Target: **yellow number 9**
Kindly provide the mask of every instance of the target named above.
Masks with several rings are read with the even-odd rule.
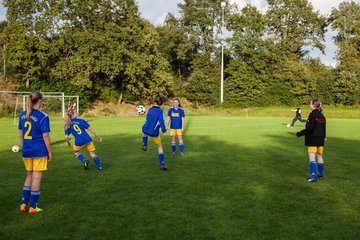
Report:
[[[74,130],[80,135],[82,132],[82,131],[78,125],[76,124],[74,125],[73,126]]]
[[[25,128],[28,128],[24,135],[24,139],[31,140],[32,138],[33,137],[29,135],[31,131],[32,127],[32,125],[30,121],[26,121],[24,125]]]

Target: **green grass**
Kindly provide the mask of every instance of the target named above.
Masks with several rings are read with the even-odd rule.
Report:
[[[10,152],[11,145],[18,144],[17,130],[10,119],[0,119],[0,204],[0,239],[193,239],[358,239],[360,235],[360,158],[360,119],[328,119],[328,138],[325,149],[326,179],[313,184],[304,182],[308,174],[307,150],[303,145],[303,138],[295,138],[294,133],[302,128],[299,123],[293,130],[284,126],[292,119],[277,117],[218,117],[195,116],[187,118],[185,138],[186,158],[170,157],[170,137],[162,137],[166,152],[166,162],[169,172],[159,171],[155,146],[150,141],[148,153],[139,151],[141,143],[140,128],[145,118],[93,118],[90,123],[104,138],[103,143],[95,143],[97,152],[106,168],[102,173],[93,167],[88,171],[84,171],[79,161],[75,159],[63,140],[62,124],[60,120],[52,120],[53,161],[44,177],[39,205],[45,212],[35,215],[20,213],[18,209],[25,172],[20,154]]]

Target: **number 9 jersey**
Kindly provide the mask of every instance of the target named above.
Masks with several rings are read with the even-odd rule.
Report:
[[[26,111],[22,112],[19,118],[19,124],[18,129],[22,131],[23,145],[22,150],[22,154],[23,158],[39,158],[48,157],[47,149],[43,138],[43,134],[50,132],[49,119],[48,115],[37,109],[33,109],[31,114],[30,119],[26,119]]]
[[[86,131],[90,126],[85,120],[78,118],[75,118],[71,119],[71,124],[69,128],[70,129],[65,129],[65,134],[68,135],[72,134],[74,136],[75,140],[75,145],[78,146],[83,146],[91,142],[92,142],[92,140],[88,133]]]

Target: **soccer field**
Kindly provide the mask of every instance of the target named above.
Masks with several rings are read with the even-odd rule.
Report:
[[[92,118],[90,124],[104,138],[102,143],[95,143],[97,153],[106,169],[99,172],[91,160],[90,170],[86,171],[65,143],[61,120],[52,120],[53,161],[43,178],[42,193],[39,203],[44,212],[34,215],[20,213],[19,208],[25,172],[20,153],[11,153],[11,145],[19,144],[17,128],[10,119],[0,119],[0,239],[201,239],[360,239],[360,139],[360,119],[328,119],[325,153],[325,179],[314,183],[304,183],[309,174],[307,154],[303,138],[295,138],[295,132],[302,129],[303,124],[298,123],[294,129],[286,128],[289,118],[269,117],[250,118],[240,117],[220,117],[192,116],[186,118],[185,143],[185,158],[171,157],[171,142],[169,136],[162,136],[165,152],[165,162],[170,171],[164,172],[159,170],[155,144],[149,142],[148,152],[140,152],[141,140],[140,128],[145,118]]]

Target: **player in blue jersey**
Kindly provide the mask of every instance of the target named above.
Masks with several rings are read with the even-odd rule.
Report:
[[[158,147],[158,157],[160,165],[160,170],[164,171],[168,170],[167,169],[164,162],[164,153],[161,141],[160,134],[160,127],[164,135],[166,135],[166,131],[164,111],[160,107],[167,99],[163,96],[158,96],[155,100],[155,105],[151,107],[148,111],[145,124],[142,126],[143,138],[142,136],[143,141],[143,145],[141,149],[144,151],[147,151],[148,139],[149,136]]]
[[[45,113],[39,110],[42,104],[42,94],[34,90],[27,98],[27,110],[21,113],[18,126],[20,137],[22,144],[22,155],[27,174],[22,193],[22,202],[20,206],[20,211],[25,212],[30,200],[30,205],[28,209],[28,213],[37,213],[43,210],[37,206],[41,190],[42,173],[47,170],[47,165],[52,159],[51,142],[49,132],[50,134],[49,118]]]
[[[90,126],[85,120],[79,118],[75,108],[71,106],[67,113],[67,119],[65,129],[65,138],[67,143],[70,148],[71,145],[69,139],[69,135],[72,134],[75,139],[75,143],[73,147],[73,152],[77,159],[79,159],[83,164],[85,170],[89,169],[89,162],[81,153],[81,149],[86,148],[87,149],[94,162],[99,170],[103,170],[103,167],[98,156],[95,153],[95,147],[91,138],[86,130],[90,132],[95,136],[97,141],[102,141],[102,139]]]
[[[176,97],[173,101],[173,107],[169,109],[168,114],[169,119],[168,122],[168,130],[170,127],[170,135],[172,138],[172,155],[174,156],[176,153],[176,136],[178,136],[179,145],[180,151],[180,156],[184,156],[184,145],[183,141],[184,125],[185,113],[181,106],[180,100]]]

